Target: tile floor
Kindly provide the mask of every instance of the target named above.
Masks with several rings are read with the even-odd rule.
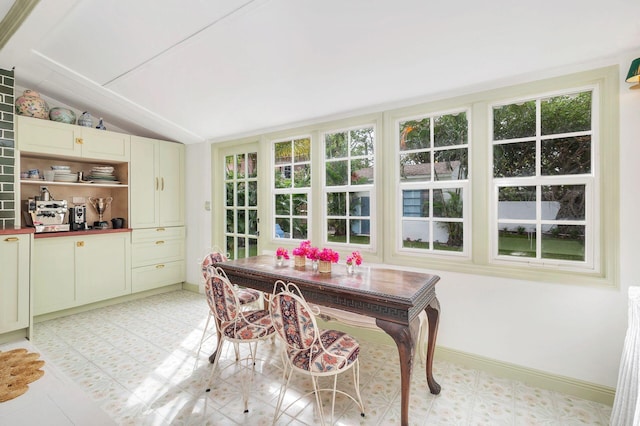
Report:
[[[204,393],[210,369],[207,359],[215,344],[215,337],[207,340],[200,355],[196,353],[208,312],[204,296],[185,291],[177,291],[36,324],[33,345],[75,383],[119,425],[270,425],[281,380],[277,343],[262,344],[259,350],[260,358],[273,360],[258,362],[249,402],[249,413],[243,413],[239,383],[245,383],[250,377],[234,363],[232,346],[228,345],[221,363],[223,370],[215,379],[211,393]],[[436,359],[434,365],[434,375],[442,387],[441,395],[435,396],[428,393],[423,367],[417,363],[413,375],[410,406],[410,424],[415,425],[607,425],[612,407],[550,391],[534,388],[513,380],[507,380]],[[399,367],[395,347],[361,341],[361,392],[366,405],[366,417],[362,419],[354,403],[337,397],[336,425],[399,425]],[[318,423],[312,399],[305,399],[296,404],[279,420],[278,424],[313,425]],[[296,390],[309,389],[308,378],[295,381]],[[351,389],[348,373],[338,386]]]

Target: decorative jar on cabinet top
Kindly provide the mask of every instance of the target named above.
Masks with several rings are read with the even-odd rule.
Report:
[[[59,107],[55,107],[50,109],[49,116],[50,120],[70,124],[76,124],[76,115],[72,110],[64,108]]]
[[[15,104],[17,114],[20,115],[43,119],[49,119],[49,108],[45,100],[41,98],[39,93],[33,90],[28,89],[23,92],[23,95],[17,98]]]
[[[90,113],[86,111],[82,113],[78,119],[78,125],[86,127],[93,127],[93,121],[92,117]]]

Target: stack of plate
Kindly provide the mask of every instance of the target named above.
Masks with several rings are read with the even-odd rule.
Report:
[[[69,166],[51,166],[55,173],[53,181],[64,182],[77,182],[77,175],[71,172]]]
[[[115,168],[111,166],[96,166],[91,169],[90,175],[86,178],[95,183],[112,184],[116,184],[120,183],[113,174]]]

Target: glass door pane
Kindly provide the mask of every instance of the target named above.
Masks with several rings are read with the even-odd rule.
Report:
[[[224,168],[224,212],[220,212],[225,219],[224,229],[225,233],[225,249],[231,260],[258,255],[258,214],[257,177],[258,157],[255,151],[241,148],[226,152],[222,160]]]

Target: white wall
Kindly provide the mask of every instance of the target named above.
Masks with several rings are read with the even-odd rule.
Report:
[[[639,285],[640,232],[636,219],[640,206],[637,186],[640,182],[640,91],[632,91],[624,80],[632,59],[640,56],[640,50],[620,58],[620,180],[621,184],[620,227],[620,288],[615,289],[545,283],[442,272],[437,291],[442,310],[438,340],[439,345],[531,368],[611,387],[616,387],[618,368],[627,322],[627,293],[629,285]]]
[[[211,155],[210,144],[201,143],[199,144],[191,144],[186,146],[186,207],[185,211],[187,243],[186,248],[186,272],[187,282],[193,284],[203,284],[200,269],[200,264],[203,258],[211,249],[211,211],[205,210],[205,203],[211,201]]]
[[[627,322],[627,291],[629,285],[640,285],[640,232],[636,218],[640,209],[640,199],[637,195],[640,177],[640,91],[631,91],[624,81],[630,62],[640,55],[639,49],[618,58],[620,66],[620,140],[621,150],[620,170],[621,192],[620,219],[621,234],[620,239],[620,288],[604,288],[546,283],[536,281],[518,280],[436,271],[442,277],[436,291],[441,304],[441,314],[438,345],[518,365],[611,387],[616,385],[618,368]],[[187,184],[188,256],[191,261],[208,243],[205,233],[209,213],[203,210],[202,205],[211,192],[209,182],[204,178],[210,156],[202,146],[189,146],[187,152]],[[556,75],[595,68],[616,63],[610,60],[581,65]],[[186,276],[192,284],[198,282],[195,263]]]

